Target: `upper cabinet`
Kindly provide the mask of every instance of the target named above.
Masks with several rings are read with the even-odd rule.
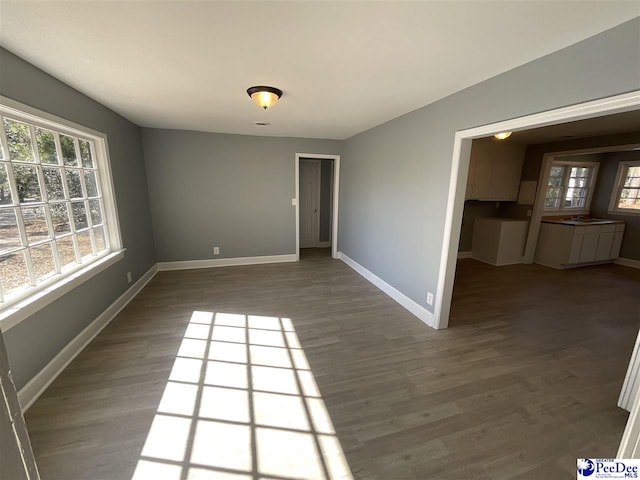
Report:
[[[465,199],[493,201],[517,201],[525,152],[525,146],[511,143],[507,140],[500,141],[492,138],[474,140],[472,147],[466,193]]]

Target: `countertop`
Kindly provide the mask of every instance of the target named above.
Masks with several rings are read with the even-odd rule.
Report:
[[[588,219],[579,219],[575,220],[567,219],[543,219],[542,222],[545,223],[551,223],[568,225],[573,226],[586,226],[595,225],[618,224],[624,224],[625,222],[621,220],[607,219],[590,218]]]

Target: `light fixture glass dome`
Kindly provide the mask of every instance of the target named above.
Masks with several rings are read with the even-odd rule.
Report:
[[[276,88],[267,86],[253,86],[255,87],[250,87],[247,91],[248,94],[255,103],[266,110],[268,108],[274,105],[279,99],[282,95],[282,91]]]
[[[496,139],[503,140],[511,136],[512,132],[501,132],[494,135],[494,136]]]

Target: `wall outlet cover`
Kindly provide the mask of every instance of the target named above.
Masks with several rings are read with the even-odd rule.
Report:
[[[429,292],[427,294],[427,304],[429,305],[433,305],[433,293]]]
[[[218,255],[220,254],[220,250],[219,247],[215,246],[213,250],[214,255]]]

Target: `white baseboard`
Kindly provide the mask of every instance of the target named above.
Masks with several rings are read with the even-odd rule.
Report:
[[[49,363],[18,392],[18,396],[23,412],[29,408],[52,382],[56,379],[69,364],[112,320],[144,287],[154,276],[158,270],[157,265],[154,265],[89,325],[60,351]]]
[[[186,261],[164,262],[157,263],[158,270],[163,271],[206,268],[233,266],[289,262],[293,262],[297,261],[296,254],[287,254],[285,255],[257,256],[251,257],[242,257]]]
[[[461,252],[459,251],[457,255],[457,257],[460,261],[460,259],[465,259],[472,258],[472,253],[471,251],[467,251]]]
[[[636,260],[627,258],[619,257],[613,262],[616,264],[633,268],[640,269],[640,260]]]
[[[331,247],[331,241],[322,241],[318,242],[318,248],[324,248]]]
[[[342,252],[338,252],[338,258],[344,262],[362,276],[376,286],[394,300],[429,326],[434,328],[434,315],[426,309],[374,274]]]

